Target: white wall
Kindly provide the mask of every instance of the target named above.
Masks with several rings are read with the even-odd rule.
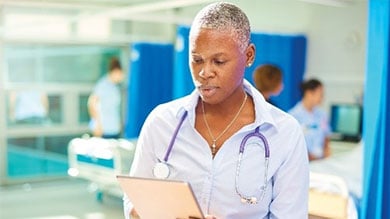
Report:
[[[309,77],[313,76],[321,79],[326,86],[325,99],[324,105],[326,106],[333,102],[355,102],[362,96],[364,83],[366,58],[367,6],[367,2],[361,1],[356,1],[351,6],[338,8],[332,7],[313,7],[312,12],[310,28],[307,33],[309,40],[306,76]]]
[[[310,5],[296,0],[289,0],[285,1],[277,0],[266,0],[254,1],[249,4],[248,0],[244,1],[235,1],[247,14],[251,24],[252,31],[258,32],[293,33],[306,33],[308,29],[310,20]]]

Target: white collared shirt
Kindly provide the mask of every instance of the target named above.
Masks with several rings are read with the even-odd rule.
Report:
[[[247,219],[278,218],[300,219],[307,218],[309,175],[307,151],[303,134],[299,125],[293,117],[266,102],[259,92],[248,82],[244,80],[244,86],[247,93],[253,97],[256,117],[255,122],[245,126],[225,141],[213,160],[208,143],[195,129],[195,109],[199,96],[196,89],[191,95],[160,105],[153,110],[146,120],[139,136],[135,157],[131,170],[130,175],[134,176],[154,178],[152,171],[154,166],[159,160],[163,160],[174,132],[184,112],[188,111],[188,116],[184,121],[178,133],[168,160],[170,171],[169,179],[189,181],[203,212],[221,219],[234,219],[243,218]],[[267,180],[268,184],[264,199],[255,204],[242,203],[240,197],[236,192],[236,186],[235,177],[240,144],[245,136],[254,131],[256,127],[260,127],[260,131],[267,139],[270,151],[269,166]],[[261,194],[260,188],[264,183],[265,157],[263,143],[257,144],[252,142],[260,142],[259,138],[253,138],[246,144],[241,165],[238,183],[240,193],[246,196],[255,196],[259,198]],[[129,213],[132,206],[128,199],[124,196],[124,207],[126,218],[129,218]]]

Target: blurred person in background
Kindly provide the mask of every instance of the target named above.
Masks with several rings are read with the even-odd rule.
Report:
[[[91,118],[89,126],[94,137],[98,137],[107,138],[119,138],[121,133],[122,126],[121,117],[121,94],[119,84],[124,80],[124,75],[119,59],[115,57],[110,60],[108,73],[100,79],[95,86],[93,91],[88,100],[88,108],[89,114]]]
[[[253,80],[256,87],[262,94],[266,100],[268,102],[272,104],[272,105],[276,105],[270,100],[271,96],[276,96],[280,94],[280,93],[283,89],[283,80],[282,71],[277,66],[270,64],[265,64],[257,67],[253,73]]]
[[[33,90],[25,90],[21,91],[10,92],[10,100],[9,111],[9,116],[11,123],[22,124],[42,124],[48,122],[48,118],[49,102],[47,94],[41,91]]]
[[[324,88],[322,83],[317,79],[312,78],[305,81],[301,83],[301,89],[303,96],[300,102],[299,102],[291,109],[290,109],[289,113],[296,118],[301,125],[304,133],[306,142],[308,150],[309,161],[325,158],[331,155],[330,141],[330,137],[331,131],[329,123],[327,114],[319,107],[322,102],[324,94]]]

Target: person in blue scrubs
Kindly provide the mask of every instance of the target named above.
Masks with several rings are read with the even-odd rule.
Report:
[[[91,118],[89,126],[94,137],[111,138],[119,138],[120,136],[122,126],[121,117],[121,93],[119,85],[124,79],[124,75],[119,59],[115,57],[110,60],[109,68],[109,72],[99,80],[95,86],[93,91],[88,100],[88,106],[89,114]]]
[[[255,58],[255,46],[250,41],[250,25],[246,14],[236,5],[226,2],[209,4],[197,14],[192,24],[189,36],[189,63],[195,90],[187,96],[157,106],[148,116],[142,127],[137,143],[135,155],[130,172],[131,176],[150,178],[161,178],[186,181],[190,183],[200,207],[208,219],[214,218],[223,219],[257,219],[261,218],[300,219],[308,217],[309,170],[307,152],[303,134],[298,122],[290,115],[268,103],[256,88],[243,78],[245,69],[251,66]],[[137,213],[128,197],[124,195],[124,214],[126,218],[137,218]],[[255,133],[264,137],[250,137],[246,143],[242,140]],[[173,138],[174,142],[172,147],[168,146]]]
[[[302,82],[301,86],[301,90],[303,95],[302,100],[297,103],[289,112],[292,115],[299,121],[303,130],[308,149],[309,160],[315,160],[325,158],[331,155],[331,151],[329,143],[331,131],[329,123],[327,114],[319,107],[322,102],[324,93],[324,88],[322,83],[317,79],[312,78]]]

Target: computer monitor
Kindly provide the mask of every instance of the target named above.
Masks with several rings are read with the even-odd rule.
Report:
[[[362,106],[359,104],[353,104],[340,103],[336,104],[331,104],[331,115],[330,124],[333,132],[332,139],[334,140],[338,140],[356,142],[360,141],[362,132]]]

